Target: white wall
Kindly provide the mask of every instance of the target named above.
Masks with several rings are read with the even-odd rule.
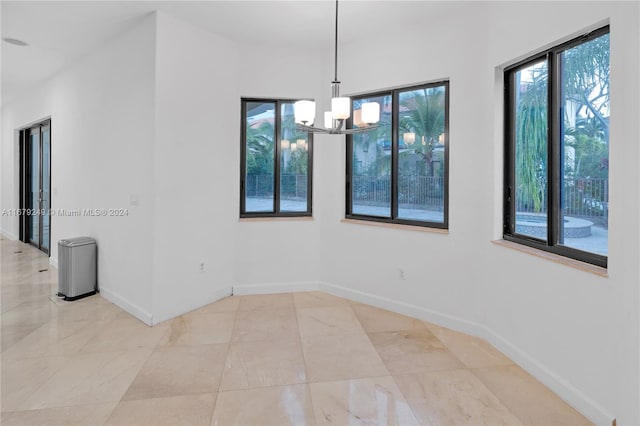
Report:
[[[239,148],[239,104],[236,73],[237,51],[233,43],[162,13],[158,13],[157,32],[156,89],[156,115],[154,165],[155,200],[154,223],[154,258],[153,271],[154,293],[153,308],[154,322],[158,322],[196,308],[230,294],[234,278],[234,266],[239,198],[237,189]]]
[[[617,416],[618,424],[640,423],[638,382],[639,248],[638,192],[627,190],[640,182],[638,171],[639,110],[638,89],[638,45],[638,3],[588,2],[497,2],[493,3],[456,3],[457,12],[443,20],[431,19],[423,29],[384,32],[378,40],[366,40],[367,46],[376,45],[376,56],[361,42],[342,47],[341,75],[345,92],[357,92],[445,78],[450,79],[450,233],[445,235],[342,223],[344,192],[343,175],[324,174],[315,178],[325,185],[315,201],[322,203],[323,226],[321,280],[357,292],[364,292],[392,303],[417,305],[428,316],[449,326],[484,335],[589,417],[605,425]],[[605,278],[491,244],[501,233],[502,126],[501,81],[496,81],[496,68],[607,20],[611,22],[612,96],[610,183],[609,278]],[[343,157],[342,148],[337,147],[318,161]],[[406,280],[400,279],[399,268],[405,269]]]
[[[2,107],[2,208],[18,208],[19,195],[17,130],[28,124],[50,116],[52,121],[52,209],[129,208],[129,217],[53,217],[51,232],[52,261],[57,260],[57,241],[64,238],[86,235],[96,238],[98,246],[98,282],[104,295],[129,305],[131,311],[148,320],[151,312],[151,276],[153,240],[151,215],[153,211],[151,150],[153,142],[155,20],[151,15],[140,20],[132,29],[97,49],[32,92]],[[2,231],[13,236],[18,236],[18,223],[15,218],[2,217]],[[130,197],[135,194],[140,202],[137,207],[130,206]]]

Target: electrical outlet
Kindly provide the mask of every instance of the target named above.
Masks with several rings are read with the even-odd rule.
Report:
[[[205,264],[206,263],[202,262],[200,264],[200,271],[203,272],[204,272],[205,268]]]

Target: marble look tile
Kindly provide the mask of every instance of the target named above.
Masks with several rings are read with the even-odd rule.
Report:
[[[418,330],[390,332],[370,333],[369,337],[386,366],[393,375],[410,373],[463,368],[463,364],[429,331],[425,329]]]
[[[449,350],[469,368],[474,368],[507,365],[513,365],[512,361],[486,341],[477,337],[472,336],[441,327],[436,326],[432,326],[428,328]]]
[[[25,303],[25,301],[20,299],[16,299],[14,298],[8,299],[2,298],[0,304],[0,314],[3,315],[8,312],[24,303]]]
[[[57,307],[46,299],[36,302],[26,302],[19,305],[1,315],[1,321],[3,326],[22,325],[41,325],[49,321],[53,321],[57,319]]]
[[[278,338],[299,338],[299,333],[295,310],[292,306],[287,308],[269,309],[260,309],[252,311],[240,311],[237,313],[232,338],[233,342],[242,341],[271,340]]]
[[[57,314],[57,320],[61,322],[80,321],[103,321],[115,319],[123,311],[111,303],[100,302],[99,300],[105,300],[100,297],[91,300],[85,299],[70,302],[64,301],[65,304],[58,307]]]
[[[146,399],[200,393],[213,393],[217,391],[222,373],[227,352],[227,344],[165,347],[156,349],[144,365],[124,396],[122,400]]]
[[[423,329],[427,327],[424,322],[420,320],[375,307],[363,304],[354,304],[352,307],[362,325],[367,332],[399,331],[417,329]]]
[[[349,305],[343,306],[321,307],[297,308],[297,316],[301,337],[327,335],[340,335],[358,333],[364,333],[364,330]]]
[[[210,426],[215,400],[215,394],[199,394],[128,401],[123,401],[118,404],[107,422],[107,426],[125,425],[136,426],[162,426],[166,425],[185,426]]]
[[[235,318],[235,312],[218,313],[200,313],[194,312],[189,314],[181,316],[170,321],[168,325],[169,330],[164,336],[159,345],[166,346],[196,345],[205,344],[226,343],[230,341],[233,329]]]
[[[12,304],[39,301],[47,298],[50,293],[50,288],[49,284],[43,283],[38,284],[21,284],[3,285],[0,290],[1,300],[1,305],[12,303]]]
[[[281,294],[248,295],[240,296],[234,296],[240,299],[238,310],[242,311],[249,311],[258,309],[293,308],[293,297],[291,293],[283,293]]]
[[[3,359],[28,358],[67,355],[72,355],[76,353],[94,336],[108,323],[104,322],[98,322],[96,323],[84,321],[65,323],[50,322],[41,326],[12,347],[3,353]]]
[[[8,360],[3,357],[1,365],[1,405],[2,411],[16,411],[23,409],[25,400],[30,396],[57,372],[64,367],[67,361],[64,357],[54,357],[27,359],[22,358],[13,360]]]
[[[405,400],[394,380],[390,377],[378,377],[343,381],[316,383],[310,384],[311,396],[317,425],[415,425],[419,424],[409,405]]]
[[[299,339],[278,339],[247,342],[237,342],[230,345],[220,388],[222,390],[235,390],[260,387],[303,383],[306,381],[305,366]]]
[[[3,412],[0,423],[4,426],[74,426],[103,425],[106,421],[117,403],[113,402],[111,403],[52,408],[35,410],[11,412]]]
[[[198,309],[193,313],[207,313],[230,312],[235,312],[238,310],[241,298],[240,296],[230,296],[210,304]]]
[[[112,320],[104,327],[82,348],[82,352],[98,352],[127,350],[139,348],[155,348],[163,337],[168,331],[169,327],[167,323],[159,324],[155,326],[151,327],[134,318]]]
[[[2,326],[0,330],[0,335],[1,339],[0,348],[3,353],[15,344],[19,342],[37,329],[42,326],[38,324],[29,324],[25,325]]]
[[[53,375],[21,404],[21,409],[34,409],[113,402],[118,401],[123,395],[150,354],[150,350],[142,349],[125,352],[116,352],[85,354],[65,357],[65,365]]]
[[[388,371],[369,340],[365,334],[353,334],[340,336],[317,336],[304,338],[302,342],[307,371],[307,378],[309,382],[329,381],[389,375]]]
[[[318,291],[312,291],[308,292],[303,292],[293,293],[294,303],[297,308],[301,308],[325,306],[348,306],[349,302],[348,300],[326,293]]]
[[[294,385],[222,392],[218,395],[211,424],[212,426],[237,425],[283,426],[288,425],[315,425],[314,416],[309,391],[306,384]]]
[[[395,376],[397,383],[422,424],[427,425],[518,425],[522,424],[517,417],[508,410],[489,389],[468,370],[451,370],[407,375]]]
[[[552,425],[556,426],[567,425],[591,425],[592,423],[563,401],[550,390],[518,366],[502,366],[471,370],[500,400],[503,404],[525,424],[530,425]]]

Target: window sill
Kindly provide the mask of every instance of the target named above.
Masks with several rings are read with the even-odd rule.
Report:
[[[349,219],[343,218],[340,223],[355,224],[369,226],[389,228],[405,230],[422,232],[442,234],[449,234],[449,230],[445,229],[418,226],[401,224],[381,222],[366,220]]]
[[[315,219],[311,216],[275,216],[273,217],[243,217],[239,218],[239,222],[252,222],[285,221],[312,221]]]
[[[505,240],[493,240],[492,243],[496,245],[508,248],[545,259],[583,271],[604,277],[608,277],[608,270],[605,268],[580,261],[544,251],[531,247]]]

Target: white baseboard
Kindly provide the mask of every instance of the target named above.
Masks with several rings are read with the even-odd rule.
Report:
[[[233,295],[246,295],[259,294],[282,293],[294,292],[315,291],[319,290],[321,286],[321,283],[312,281],[306,282],[271,283],[233,285]]]
[[[0,234],[6,238],[13,241],[18,240],[19,238],[17,235],[5,230],[0,229]]]
[[[615,416],[595,401],[554,372],[503,337],[487,327],[483,327],[486,335],[485,339],[525,370],[554,392],[561,398],[587,418],[597,425],[606,426],[610,426]]]
[[[176,305],[174,309],[162,313],[162,315],[154,315],[152,319],[153,325],[155,325],[167,320],[174,318],[200,308],[224,298],[232,295],[233,291],[232,286],[228,286],[216,290],[209,296],[199,300],[199,301],[188,306],[183,305]]]
[[[116,305],[128,313],[150,326],[153,326],[152,314],[144,310],[136,305],[131,303],[119,295],[106,288],[100,287],[99,291],[102,297]]]
[[[437,324],[441,326],[484,338],[484,334],[479,329],[480,325],[474,322],[425,308],[419,306],[401,302],[333,284],[323,282],[320,286],[320,290],[331,294],[358,302],[367,304],[419,319]]]
[[[611,425],[614,415],[554,372],[502,336],[486,326],[479,323],[414,305],[374,295],[333,284],[324,282],[319,285],[319,290],[355,301],[375,306],[443,326],[451,329],[483,338],[540,381],[583,415],[598,425]]]

